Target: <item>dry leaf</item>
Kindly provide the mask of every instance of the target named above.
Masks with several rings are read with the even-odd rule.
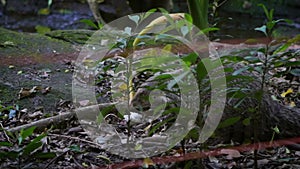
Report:
[[[167,24],[167,20],[166,16],[162,16],[160,17],[159,17],[154,20],[149,24],[140,32],[138,37],[139,37],[148,33],[149,32],[151,32],[156,27],[160,25]],[[184,13],[176,13],[174,14],[169,14],[170,18],[172,18],[174,21],[184,19]],[[138,38],[136,38],[133,43],[133,46],[137,46],[138,42],[139,44],[140,39]]]
[[[154,165],[153,161],[149,158],[145,158],[143,161],[143,168],[149,168],[149,166],[154,166]]]
[[[222,154],[226,154],[226,156],[227,154],[226,159],[230,160],[234,158],[238,158],[241,157],[241,153],[240,155],[239,151],[231,149],[223,149],[219,152]]]
[[[291,88],[290,87],[287,91],[282,93],[281,96],[283,98],[285,98],[287,94],[293,93],[293,89]]]
[[[123,84],[119,85],[119,89],[122,91],[126,91],[128,88],[127,89],[127,84],[125,83],[121,83]]]
[[[50,92],[51,91],[51,87],[45,87],[47,88],[43,88],[41,92],[43,93],[41,94],[46,94]]]
[[[42,111],[37,111],[31,114],[28,114],[28,117],[32,119],[38,117],[38,116],[42,116],[43,115]]]
[[[294,101],[292,101],[291,103],[290,101],[289,107],[295,107],[296,105]]]
[[[23,98],[28,97],[32,94],[29,89],[24,88],[20,88],[22,89],[20,90],[18,95],[18,99],[22,99]]]
[[[88,100],[81,100],[83,101],[79,101],[80,106],[87,106],[88,105],[90,101]]]

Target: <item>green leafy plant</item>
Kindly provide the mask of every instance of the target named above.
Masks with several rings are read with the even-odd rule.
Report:
[[[50,28],[46,26],[38,25],[36,26],[35,27],[35,28],[37,32],[37,33],[41,34],[45,34],[51,31],[51,28]]]
[[[270,141],[270,143],[272,143],[274,139],[275,135],[276,134],[280,134],[280,130],[279,130],[278,126],[274,126],[276,127],[272,128],[273,132],[272,137]]]
[[[279,43],[276,39],[272,39],[272,34],[276,26],[280,22],[285,22],[290,23],[290,20],[282,19],[274,20],[274,9],[268,10],[263,4],[259,4],[263,9],[267,19],[267,23],[262,26],[254,29],[261,32],[269,39],[269,43],[267,43],[264,47],[260,48],[255,51],[250,52],[250,55],[243,57],[239,57],[239,56],[231,58],[231,61],[235,61],[240,63],[244,66],[236,70],[231,74],[234,76],[241,76],[245,77],[242,72],[251,72],[260,76],[260,85],[258,89],[254,91],[250,94],[245,95],[242,89],[234,90],[234,97],[239,99],[244,100],[248,97],[257,100],[258,104],[256,107],[249,108],[249,112],[252,112],[252,117],[250,117],[254,127],[254,133],[253,131],[254,138],[254,142],[258,142],[258,134],[259,130],[258,126],[258,122],[261,118],[263,107],[263,98],[266,93],[266,87],[269,83],[272,78],[276,76],[281,76],[277,73],[271,74],[269,73],[277,68],[286,66],[290,65],[299,64],[299,61],[291,62],[291,58],[296,58],[298,54],[292,54],[288,51],[286,51],[291,45],[299,40],[299,35],[291,39],[284,43],[280,42]],[[254,151],[255,161],[255,168],[257,168],[257,150]],[[257,55],[253,56],[255,52]],[[240,102],[236,103],[239,104]]]
[[[97,24],[92,21],[93,20],[87,19],[81,19],[80,22],[85,24],[91,27],[92,28],[96,29],[97,30],[102,28],[103,26],[103,24],[99,22]]]
[[[41,151],[41,148],[44,144],[42,140],[43,139],[48,135],[45,133],[43,133],[37,136],[34,136],[34,131],[37,127],[31,127],[27,129],[22,129],[16,136],[12,133],[9,132],[2,129],[4,131],[7,136],[8,141],[1,141],[0,144],[0,161],[9,159],[12,160],[17,160],[18,162],[19,168],[25,162],[33,158],[40,159],[55,158],[56,154],[52,152],[45,152]]]

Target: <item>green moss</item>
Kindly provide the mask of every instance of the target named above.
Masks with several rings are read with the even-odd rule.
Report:
[[[2,28],[0,28],[0,56],[6,55],[13,56],[22,56],[27,55],[38,56],[43,54],[56,53],[67,53],[74,52],[75,50],[71,43],[67,43],[67,42],[55,39],[42,35],[38,34],[22,33],[12,31]]]
[[[73,44],[85,44],[88,39],[92,36],[95,31],[87,30],[55,30],[57,31],[53,31],[46,33],[46,35],[52,38],[59,39],[64,41],[69,42]]]

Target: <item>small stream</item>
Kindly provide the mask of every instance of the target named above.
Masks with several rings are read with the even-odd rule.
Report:
[[[53,30],[80,29],[89,29],[90,27],[85,24],[80,22],[81,19],[89,19],[93,20],[92,14],[87,4],[76,1],[55,1],[51,7],[50,15],[38,15],[38,10],[47,6],[46,1],[28,2],[28,3],[11,0],[7,6],[5,12],[3,6],[0,6],[0,26],[5,28],[22,32],[36,32],[36,26],[38,25],[47,27]],[[211,34],[214,39],[229,39],[242,38],[242,39],[263,37],[263,34],[254,30],[254,28],[259,27],[264,23],[264,19],[251,16],[246,14],[222,12],[221,10],[219,16],[214,20],[218,22],[217,27],[222,28],[217,32]],[[278,29],[277,36],[286,36],[291,37],[300,33],[300,18],[293,20],[296,21],[293,25],[287,25],[281,24],[280,28]]]
[[[86,3],[81,3],[74,1],[75,2],[69,1],[71,2],[62,1],[56,2],[51,6],[50,15],[39,15],[38,12],[41,9],[47,7],[47,4],[39,3],[43,1],[31,2],[26,3],[24,2],[16,2],[13,0],[9,2],[13,4],[8,4],[4,13],[4,7],[0,5],[0,25],[5,28],[18,31],[25,32],[36,32],[35,27],[38,25],[48,27],[52,30],[80,29],[86,29],[89,27],[85,24],[80,22],[81,19],[93,19],[91,11]]]

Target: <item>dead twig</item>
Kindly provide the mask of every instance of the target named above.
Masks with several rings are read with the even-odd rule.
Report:
[[[91,145],[93,145],[97,147],[98,148],[102,146],[94,142],[79,138],[80,137],[75,137],[63,135],[55,134],[48,133],[48,136],[52,136],[65,138],[73,140],[75,140],[87,143]]]
[[[74,110],[73,111],[67,112],[62,114],[47,118],[32,122],[28,124],[26,124],[12,128],[11,128],[6,131],[10,132],[14,132],[29,128],[35,126],[39,129],[49,126],[50,124],[55,125],[57,125],[61,123],[69,120],[74,117],[75,117],[76,113]],[[88,110],[97,108],[99,109],[103,109],[114,106],[117,103],[102,103],[104,104],[100,104],[84,107],[75,110],[82,111],[88,111]]]
[[[66,150],[68,151],[65,151],[61,154],[52,159],[44,168],[47,169],[50,165],[63,156],[71,150]]]
[[[4,134],[7,139],[7,141],[11,143],[10,139],[5,130],[3,130]],[[4,129],[3,125],[2,124],[1,122],[0,124],[2,129]]]

